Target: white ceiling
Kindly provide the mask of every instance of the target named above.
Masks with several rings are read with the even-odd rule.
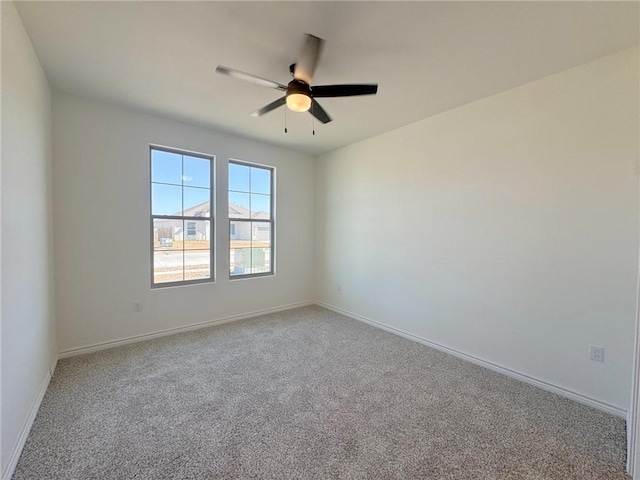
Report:
[[[312,154],[328,151],[375,135],[638,44],[638,2],[272,2],[88,2],[49,1],[43,2],[18,2],[17,6],[52,88],[260,140]],[[379,83],[377,96],[325,99],[319,102],[335,120],[327,125],[315,124],[316,135],[312,137],[312,116],[288,112],[288,134],[284,133],[284,107],[256,119],[248,114],[278,98],[282,93],[214,73],[219,63],[286,84],[290,78],[288,68],[300,51],[303,34],[308,32],[327,40],[313,84]]]

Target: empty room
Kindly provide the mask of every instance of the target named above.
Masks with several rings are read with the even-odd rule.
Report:
[[[427,2],[1,1],[0,293],[0,454],[1,480],[47,479],[640,479],[640,337],[637,318],[640,206],[640,1]]]

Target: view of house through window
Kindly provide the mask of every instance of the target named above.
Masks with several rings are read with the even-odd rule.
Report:
[[[208,281],[212,280],[213,253],[211,240],[213,219],[211,214],[212,196],[212,186],[211,182],[213,158],[189,153],[155,147],[151,147],[151,166],[152,258],[152,286],[161,286]]]
[[[273,168],[246,163],[231,161],[229,165],[229,195],[230,273],[231,277],[273,274],[273,235],[274,231],[273,218]]]

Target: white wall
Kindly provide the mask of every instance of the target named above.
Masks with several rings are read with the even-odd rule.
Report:
[[[56,311],[60,352],[81,347],[287,305],[313,301],[314,231],[314,170],[313,157],[209,130],[86,100],[57,92],[54,96],[54,214]],[[217,281],[213,283],[150,290],[150,206],[149,143],[216,155],[217,178],[216,207]],[[276,276],[229,281],[228,235],[226,185],[229,158],[276,166]],[[143,311],[135,314],[131,306],[135,300],[143,303]]]
[[[625,410],[629,407],[638,247],[638,49],[630,49],[320,156],[317,167],[317,264],[318,299],[324,303]],[[587,359],[589,343],[605,347],[605,363],[597,363]]]
[[[1,322],[2,326],[1,353],[1,471],[4,478],[10,474],[29,426],[30,414],[34,413],[49,378],[48,370],[55,358],[56,349],[52,302],[53,297],[50,292],[52,270],[51,195],[51,94],[45,77],[13,3],[1,1],[2,122],[1,207],[2,252],[1,257]]]

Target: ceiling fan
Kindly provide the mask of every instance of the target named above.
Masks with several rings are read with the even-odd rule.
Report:
[[[321,122],[326,124],[332,120],[325,110],[317,103],[316,98],[340,97],[350,96],[371,95],[377,93],[377,84],[347,84],[312,86],[311,83],[323,48],[324,40],[307,33],[304,45],[298,61],[289,67],[293,80],[286,85],[221,65],[217,65],[216,72],[230,76],[259,85],[285,92],[285,96],[252,113],[252,116],[259,117],[281,106],[286,104],[289,109],[295,112],[303,112],[308,111]]]

